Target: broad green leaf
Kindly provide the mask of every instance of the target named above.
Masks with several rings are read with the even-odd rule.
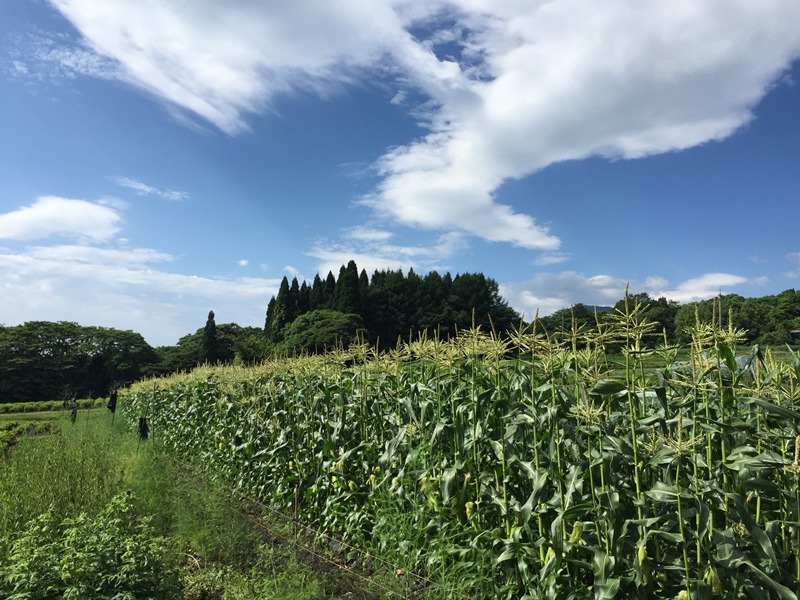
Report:
[[[760,398],[746,398],[747,401],[760,407],[777,416],[794,421],[796,425],[800,420],[800,412],[795,411],[775,404],[767,400]]]
[[[626,389],[626,385],[624,382],[612,380],[599,380],[589,391],[589,395],[611,395],[619,393]]]
[[[719,344],[717,347],[719,357],[725,364],[732,373],[734,373],[737,371],[737,367],[733,350],[727,345]]]
[[[595,600],[611,600],[616,597],[618,591],[620,586],[620,579],[617,577],[613,577],[614,573],[615,561],[613,557],[596,550],[593,561],[594,587]]]

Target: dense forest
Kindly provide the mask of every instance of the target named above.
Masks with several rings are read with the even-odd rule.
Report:
[[[278,295],[269,301],[265,327],[267,340],[279,350],[290,352],[300,349],[314,352],[352,342],[355,337],[384,349],[395,346],[399,338],[414,339],[422,332],[445,339],[476,324],[486,330],[504,331],[519,324],[520,316],[501,298],[497,282],[480,274],[439,275],[435,270],[422,277],[411,270],[405,276],[402,271],[375,271],[370,279],[364,269],[359,272],[355,262],[351,261],[340,269],[338,279],[330,271],[324,281],[318,274],[311,285],[293,279],[291,283],[284,276]]]
[[[501,335],[521,324],[521,317],[501,298],[497,282],[481,274],[441,275],[435,271],[422,276],[410,271],[376,271],[370,277],[352,261],[341,267],[337,278],[330,271],[324,279],[317,275],[311,284],[283,278],[278,294],[269,301],[264,327],[243,327],[233,323],[217,325],[214,312],[210,311],[204,326],[180,339],[175,346],[151,347],[139,333],[100,327],[88,327],[68,322],[29,322],[18,326],[0,327],[0,403],[105,396],[112,390],[144,377],[188,370],[202,362],[252,364],[274,354],[296,354],[346,346],[356,340],[384,349],[394,347],[399,339],[410,341],[422,334],[446,339],[474,325]],[[800,292],[791,289],[774,296],[746,298],[733,294],[681,305],[663,298],[654,299],[643,293],[628,296],[629,305],[639,304],[649,320],[658,324],[650,344],[662,343],[664,331],[670,343],[686,343],[686,330],[697,318],[706,323],[713,321],[746,330],[746,344],[769,345],[795,343],[800,337]],[[558,340],[577,327],[593,327],[617,311],[624,311],[624,298],[612,307],[594,307],[578,304],[538,319],[537,329]]]

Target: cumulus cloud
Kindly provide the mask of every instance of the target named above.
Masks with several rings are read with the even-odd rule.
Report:
[[[530,319],[539,311],[539,315],[546,315],[581,302],[586,305],[611,306],[624,296],[627,286],[632,293],[647,292],[653,299],[662,297],[682,303],[707,299],[717,295],[723,290],[749,282],[746,278],[732,274],[718,273],[706,274],[683,282],[673,287],[667,280],[656,276],[646,278],[644,282],[631,281],[606,275],[587,276],[573,271],[566,271],[559,273],[540,273],[527,282],[504,284],[503,292],[510,305]]]
[[[792,279],[800,277],[800,252],[794,252],[786,255],[787,260],[793,265],[792,270],[786,272],[786,276]]]
[[[112,180],[120,186],[134,190],[140,195],[154,195],[170,201],[179,201],[189,198],[189,194],[182,191],[171,189],[162,190],[154,187],[132,178],[124,177],[116,177]]]
[[[456,232],[449,232],[438,236],[434,244],[426,246],[394,243],[395,234],[391,231],[361,226],[349,230],[342,236],[347,242],[319,241],[306,253],[317,260],[317,272],[323,275],[330,271],[336,275],[342,265],[346,265],[350,260],[354,260],[360,269],[364,269],[370,275],[376,270],[414,269],[418,271],[441,270],[448,268],[439,262],[448,259],[467,246],[463,234]]]
[[[647,290],[653,298],[663,296],[668,299],[683,303],[710,298],[720,293],[722,289],[746,283],[748,278],[724,273],[709,273],[683,282],[673,289],[664,289],[652,288]]]
[[[325,95],[352,77],[348,74],[356,67],[377,64],[389,47],[414,43],[398,22],[398,18],[387,3],[350,0],[332,3],[318,0],[301,4],[251,2],[222,4],[208,0],[187,3],[174,1],[148,0],[132,3],[121,0],[109,0],[99,5],[89,0],[50,0],[81,31],[87,45],[100,55],[111,57],[122,65],[128,81],[212,123],[227,133],[234,134],[247,129],[246,114],[268,108],[276,94],[288,93],[298,88],[309,89]]]
[[[800,3],[793,0],[763,2],[700,0],[643,4],[634,0],[565,0],[525,2],[476,0],[432,0],[423,4],[399,0],[353,0],[288,3],[149,0],[132,3],[125,0],[50,0],[83,34],[83,49],[113,62],[126,81],[232,135],[247,130],[247,115],[268,110],[276,96],[306,89],[325,97],[349,82],[378,78],[395,88],[386,101],[403,102],[429,131],[426,135],[388,150],[375,164],[382,181],[361,201],[382,215],[407,226],[466,233],[494,242],[503,242],[557,256],[561,239],[534,218],[536,197],[523,213],[497,200],[504,182],[524,177],[554,163],[597,156],[623,160],[683,149],[727,137],[753,118],[752,109],[800,52]]]
[[[118,212],[111,207],[78,199],[70,199],[53,196],[41,196],[31,205],[0,215],[0,239],[29,240],[56,237],[65,237],[96,242],[105,242],[111,240],[120,229],[122,218]]]
[[[175,344],[180,337],[201,326],[210,307],[224,300],[226,310],[218,316],[226,322],[255,325],[262,319],[268,298],[277,292],[279,280],[252,278],[229,279],[188,275],[168,271],[158,266],[173,260],[170,255],[147,248],[98,248],[87,246],[64,245],[48,247],[38,246],[18,252],[0,249],[0,311],[6,324],[20,323],[27,320],[70,320],[89,325],[103,325],[140,332],[153,345]],[[192,314],[196,314],[197,322],[191,322]]]

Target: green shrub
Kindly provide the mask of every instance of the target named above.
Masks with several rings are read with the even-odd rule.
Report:
[[[60,598],[80,600],[166,598],[176,597],[180,592],[178,571],[171,560],[164,539],[155,536],[148,518],[141,519],[134,515],[132,494],[124,493],[114,497],[95,520],[84,513],[59,522],[53,511],[49,510],[27,524],[21,535],[8,545],[7,552],[0,554],[0,597],[16,600]]]

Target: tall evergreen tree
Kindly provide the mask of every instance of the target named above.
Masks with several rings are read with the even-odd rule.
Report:
[[[324,282],[324,302],[321,308],[332,308],[333,304],[336,285],[336,279],[332,272],[333,271],[329,271],[326,278]]]
[[[213,364],[217,362],[219,358],[219,350],[215,320],[215,316],[212,309],[208,315],[207,321],[204,330],[201,358],[201,362],[207,362]]]
[[[360,314],[361,309],[359,299],[359,275],[356,263],[351,260],[346,267],[342,266],[339,273],[339,277],[336,283],[333,302],[333,309],[346,314]]]
[[[275,343],[281,340],[282,333],[284,326],[293,321],[297,316],[298,293],[293,295],[288,279],[284,276],[281,283],[277,297],[272,305],[272,311],[268,314],[267,321],[268,327],[266,333],[268,341]]]
[[[308,285],[305,280],[304,280],[299,289],[298,300],[298,316],[306,313],[311,310],[310,306],[311,302],[310,297],[311,293],[311,289]]]
[[[362,317],[366,311],[368,293],[370,282],[365,269],[362,269],[359,276],[358,289],[359,305]]]
[[[325,284],[318,274],[316,274],[311,288],[310,297],[310,310],[317,310],[323,308],[325,301]]]
[[[292,320],[297,317],[300,313],[299,307],[300,305],[300,290],[299,283],[297,277],[293,277],[290,288],[290,302],[292,306],[292,311],[293,316]]]

